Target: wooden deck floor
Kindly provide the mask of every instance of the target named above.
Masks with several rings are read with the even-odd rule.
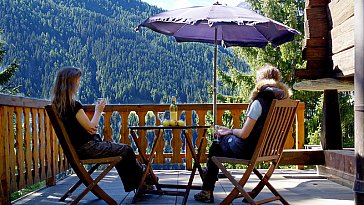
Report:
[[[305,205],[329,205],[336,204],[345,205],[354,204],[354,194],[351,188],[340,185],[328,180],[323,176],[318,176],[314,170],[277,170],[270,181],[290,204]],[[73,175],[60,181],[54,186],[42,189],[12,203],[13,205],[28,204],[46,205],[59,204],[66,204],[70,202],[70,199],[66,199],[66,202],[60,202],[58,201],[65,191],[78,179]],[[134,192],[125,193],[123,189],[122,184],[115,170],[112,170],[99,185],[120,204],[130,204],[134,195]],[[188,181],[189,171],[173,170],[157,170],[155,172],[160,179],[160,183],[185,183]],[[180,204],[183,197],[169,196],[147,195],[136,204],[140,205],[153,204]],[[217,204],[228,194],[232,187],[227,178],[222,178],[217,182],[215,192],[215,204]],[[97,199],[92,193],[88,193],[79,204],[90,204],[97,205],[106,204],[104,201]],[[194,201],[193,196],[198,190],[191,190],[187,204],[203,204],[198,202]],[[235,176],[240,177],[243,170],[230,170]],[[201,180],[197,174],[194,181],[194,185],[201,185]],[[253,182],[257,182],[257,178],[252,176],[252,180],[248,184],[249,188],[253,186]],[[260,196],[267,196],[270,192],[264,189]],[[240,200],[235,200],[233,204],[245,204]],[[280,204],[279,202],[268,204]]]

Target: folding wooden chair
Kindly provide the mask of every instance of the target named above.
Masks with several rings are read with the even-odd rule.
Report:
[[[251,159],[240,159],[221,157],[212,157],[212,160],[227,177],[235,187],[225,199],[220,204],[230,204],[235,198],[244,197],[245,201],[251,204],[262,204],[274,201],[279,200],[284,204],[289,204],[269,182],[270,178],[278,164],[281,158],[285,142],[295,117],[297,107],[299,102],[294,100],[285,100],[273,100],[262,131],[261,135]],[[238,182],[225,167],[222,163],[244,164],[248,166],[241,179]],[[261,180],[258,183],[255,188],[248,192],[244,188],[252,172]],[[254,199],[261,191],[264,187],[265,186],[273,193],[274,197],[269,198],[256,201]],[[271,164],[265,174],[259,172],[255,166],[262,162]]]
[[[71,204],[76,204],[90,191],[94,194],[99,198],[102,199],[109,204],[115,205],[118,203],[113,199],[100,188],[97,184],[122,158],[121,156],[102,158],[94,159],[90,159],[80,160],[71,142],[63,123],[57,113],[57,111],[54,105],[47,105],[46,110],[52,124],[65,155],[72,168],[80,180],[74,184],[61,198],[60,201],[64,201],[69,196],[83,183],[86,187],[72,202]],[[94,180],[90,175],[102,164],[108,164],[107,168],[102,172]],[[93,166],[87,171],[83,165],[92,164]]]

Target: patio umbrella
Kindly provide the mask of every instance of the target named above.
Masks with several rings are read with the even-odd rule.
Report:
[[[146,27],[152,30],[175,38],[177,42],[197,42],[210,43],[215,45],[214,51],[213,76],[213,110],[214,126],[216,123],[216,115],[217,111],[216,98],[216,75],[217,53],[217,46],[220,45],[226,47],[234,46],[251,47],[255,47],[264,48],[269,42],[275,47],[293,40],[295,35],[300,33],[299,32],[283,24],[269,18],[263,16],[243,7],[232,7],[220,4],[217,2],[210,6],[198,6],[179,9],[163,12],[155,15],[148,18],[139,25],[136,30],[138,30],[142,27]]]

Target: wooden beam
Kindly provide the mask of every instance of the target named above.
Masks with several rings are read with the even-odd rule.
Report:
[[[307,79],[312,80],[317,79],[324,78],[328,76],[328,71],[324,69],[325,65],[318,65],[314,67],[310,67],[310,69],[299,69],[295,70],[295,78],[302,79]]]
[[[356,158],[355,157],[354,150],[350,149],[346,149],[342,150],[324,150],[325,161],[325,165],[318,166],[318,171],[320,175],[326,175],[331,180],[348,187],[352,188],[354,180],[356,166],[355,162]]]
[[[352,175],[354,175],[355,171],[355,161],[354,150],[349,149],[345,149],[343,150],[326,150],[324,151],[325,161],[325,165],[332,168],[343,171],[343,172],[348,173]]]
[[[24,107],[43,108],[47,105],[50,104],[50,101],[41,99],[31,98],[27,97],[23,97],[12,95],[0,94],[0,105],[4,105],[15,106]]]
[[[318,37],[314,37],[310,38],[305,38],[303,44],[303,48],[310,47],[327,47],[329,45],[329,41],[328,38]]]
[[[331,78],[323,78],[321,79],[311,80],[307,80],[296,83],[293,85],[293,89],[297,90],[316,91],[322,91],[330,89],[335,89],[339,91],[353,91],[354,89],[354,82],[346,79],[344,80],[337,79]]]
[[[305,10],[305,18],[308,19],[325,19],[327,18],[326,7],[327,6],[316,6],[314,7],[306,7]]]
[[[316,60],[325,61],[327,60],[329,55],[328,50],[327,48],[323,47],[304,47],[302,51],[302,58],[305,60]]]
[[[304,22],[304,26],[305,38],[327,38],[329,30],[329,26],[327,22],[327,18],[320,18],[322,19],[315,18],[311,18],[313,19],[308,19]]]
[[[296,150],[294,149],[290,149],[288,150],[284,150],[283,153],[281,160],[278,165],[324,165],[325,163],[324,153],[323,150],[319,150],[301,149]]]

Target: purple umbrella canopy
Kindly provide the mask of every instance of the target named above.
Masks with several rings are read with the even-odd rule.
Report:
[[[251,10],[241,7],[231,7],[216,3],[211,6],[198,6],[173,10],[157,14],[148,18],[139,25],[137,29],[141,27],[146,27],[160,33],[174,37],[177,42],[201,42],[215,44],[215,36],[218,45],[228,47],[232,46],[253,47],[257,47],[261,48],[266,46],[269,41],[274,48],[286,42],[293,41],[295,34],[299,34],[299,32],[283,24],[269,18],[263,16]]]
[[[217,2],[210,6],[199,6],[184,8],[163,12],[150,17],[137,26],[137,31],[142,27],[146,27],[156,32],[175,37],[177,42],[199,42],[215,44],[214,61],[213,104],[214,126],[216,123],[216,115],[217,111],[216,98],[216,74],[217,52],[217,45],[228,47],[232,46],[249,47],[253,47],[264,48],[269,42],[274,47],[293,40],[295,35],[300,34],[299,32],[283,24],[259,14],[251,10],[241,7],[233,7],[220,4]]]

